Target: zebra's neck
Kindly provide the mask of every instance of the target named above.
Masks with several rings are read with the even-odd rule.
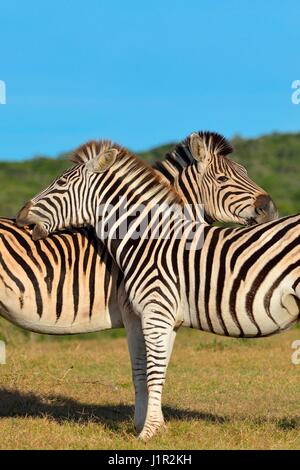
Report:
[[[201,220],[209,224],[213,222],[206,212],[203,203],[201,188],[201,182],[199,182],[201,175],[199,168],[188,147],[187,141],[183,141],[174,148],[174,150],[166,154],[165,160],[155,163],[154,168],[159,174],[163,176],[166,182],[174,187],[175,191],[180,195],[186,207],[187,212],[192,219],[197,220]]]
[[[166,154],[165,159],[161,162],[156,162],[153,168],[160,173],[168,180],[170,184],[174,184],[175,180],[180,177],[180,175],[185,168],[196,163],[189,149],[187,140],[186,140],[176,145],[174,149]]]
[[[102,197],[100,203],[103,209],[98,216],[98,221],[101,217],[101,224],[96,229],[98,237],[106,244],[110,252],[123,272],[127,269],[129,259],[134,257],[134,253],[143,245],[145,252],[149,252],[150,246],[157,248],[174,230],[184,231],[186,227],[195,226],[195,221],[185,217],[184,208],[181,198],[159,177],[153,169],[140,164],[135,167],[135,161],[120,161],[119,167],[115,172],[111,190],[107,186],[107,182],[98,190]],[[104,190],[106,195],[103,197]]]

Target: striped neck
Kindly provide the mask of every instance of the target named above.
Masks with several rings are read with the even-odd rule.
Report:
[[[129,255],[133,254],[137,244],[144,243],[146,248],[151,242],[157,243],[161,236],[164,237],[169,234],[174,224],[191,223],[191,221],[184,218],[184,206],[180,197],[153,168],[145,165],[133,156],[124,155],[114,166],[114,170],[99,182],[98,192],[99,196],[98,203],[103,209],[95,220],[101,220],[98,229],[96,225],[97,236],[106,244],[111,254],[115,259],[122,271]]]
[[[185,205],[186,205],[189,216],[194,220],[201,220],[211,225],[213,221],[205,211],[201,189],[201,179],[202,177],[199,166],[192,155],[188,145],[188,139],[187,139],[177,145],[171,152],[167,153],[165,159],[160,162],[156,162],[153,167],[159,174],[163,176],[168,184],[174,187],[175,191],[180,195]]]
[[[182,171],[187,167],[196,163],[194,158],[191,153],[188,146],[188,139],[185,140],[176,145],[174,149],[166,154],[165,159],[161,162],[156,162],[154,165],[154,169],[160,173],[168,180],[170,184],[173,184],[175,179],[179,177]]]

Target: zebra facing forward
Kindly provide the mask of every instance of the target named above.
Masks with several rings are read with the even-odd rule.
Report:
[[[47,236],[50,231],[63,229],[66,225],[89,224],[98,228],[97,233],[124,274],[124,288],[128,301],[123,313],[128,335],[135,386],[140,395],[144,394],[144,402],[140,404],[139,415],[143,428],[139,436],[143,439],[151,438],[163,423],[161,397],[168,363],[177,330],[181,325],[188,326],[221,335],[236,337],[257,337],[269,335],[283,331],[296,323],[299,317],[300,281],[300,215],[288,217],[260,225],[241,229],[212,227],[182,217],[181,202],[176,193],[160,180],[152,169],[146,166],[126,150],[108,142],[102,142],[98,145],[84,145],[74,156],[77,165],[65,172],[21,210],[17,219],[18,225],[35,224],[33,232],[36,239]],[[122,203],[130,227],[122,239],[117,236],[123,217],[115,219],[114,213]],[[190,146],[203,157],[209,151],[199,136],[194,135]],[[152,210],[153,204],[158,206],[163,203],[168,205],[169,210],[163,213]],[[164,223],[162,232],[157,236],[148,236],[152,227],[162,227],[162,218]],[[147,228],[138,239],[131,235],[142,225]],[[146,361],[146,375],[148,394],[142,387]],[[98,206],[109,210],[102,210],[100,219]],[[136,212],[137,203],[143,208]],[[64,216],[64,212],[68,213],[68,221]]]
[[[60,334],[83,333],[124,326],[118,302],[118,287],[121,283],[122,275],[104,246],[95,236],[93,230],[83,229],[56,234],[47,240],[33,243],[29,231],[18,228],[12,220],[1,218],[0,223],[0,314],[17,325],[41,333]],[[167,155],[165,161],[156,165],[156,170],[181,196],[192,217],[202,219],[201,209],[204,204],[205,216],[208,220],[215,220],[235,222],[242,224],[258,223],[274,218],[276,214],[275,206],[267,194],[247,177],[245,169],[227,157],[232,150],[228,142],[221,136],[214,133],[198,133],[208,150],[207,157],[199,160],[198,154],[192,147],[193,134],[176,146],[172,152]]]

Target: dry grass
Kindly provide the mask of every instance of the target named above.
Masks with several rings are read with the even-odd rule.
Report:
[[[164,409],[168,424],[167,431],[161,433],[149,443],[144,444],[136,440],[133,424],[133,394],[130,368],[125,338],[110,339],[107,334],[101,334],[97,339],[85,340],[38,342],[29,342],[22,339],[9,342],[7,349],[7,365],[0,366],[0,411],[1,449],[221,449],[293,449],[300,448],[300,366],[291,365],[291,344],[293,339],[300,339],[300,330],[295,329],[285,334],[261,340],[240,340],[226,339],[183,329],[179,332],[164,393]]]

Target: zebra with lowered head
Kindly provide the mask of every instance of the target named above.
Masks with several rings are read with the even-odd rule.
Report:
[[[140,434],[141,439],[149,439],[163,423],[161,397],[168,363],[177,329],[182,325],[189,326],[217,334],[235,337],[260,337],[284,331],[298,321],[300,292],[299,229],[300,216],[294,216],[243,229],[211,227],[182,215],[182,200],[153,171],[125,149],[104,140],[98,144],[87,144],[76,152],[74,158],[76,165],[65,172],[40,194],[31,200],[20,212],[17,219],[19,225],[34,224],[33,236],[37,239],[45,237],[52,231],[64,229],[66,225],[74,226],[88,224],[97,227],[97,235],[103,242],[123,273],[124,292],[127,300],[123,314],[128,333],[129,348],[138,360],[133,365],[133,375],[140,376],[146,371],[148,394],[144,389],[144,403],[139,412],[143,428]],[[209,148],[196,133],[191,139],[191,149],[202,159],[215,149],[212,141]],[[119,229],[125,217],[130,221],[128,230],[119,238]],[[139,237],[132,236],[141,225],[145,228]],[[122,206],[124,211],[121,217],[115,217],[116,210]],[[163,205],[163,212],[152,209]],[[63,213],[69,214],[67,221]]]
[[[123,326],[122,318],[117,301],[117,287],[121,281],[122,275],[105,248],[90,229],[82,229],[53,235],[50,239],[36,243],[32,241],[29,231],[17,227],[14,220],[0,218],[0,264],[2,268],[2,275],[0,279],[0,314],[19,326],[41,333],[66,334],[88,332]],[[240,224],[247,225],[271,220],[277,216],[276,209],[271,198],[248,177],[244,168],[229,158],[232,147],[223,137],[215,133],[203,132],[198,134],[208,148],[213,147],[202,160],[192,147],[193,133],[180,143],[168,154],[163,162],[157,163],[154,167],[157,173],[179,193],[191,218],[202,220],[202,216],[209,221],[235,222]],[[95,279],[97,279],[97,289],[95,289]]]
[[[0,314],[13,323],[32,331],[49,334],[64,334],[85,333],[124,326],[120,305],[127,302],[127,298],[123,294],[123,275],[105,247],[96,237],[93,229],[66,230],[62,233],[54,234],[46,240],[32,241],[29,230],[18,228],[13,220],[0,219],[0,264],[2,272],[0,279]],[[276,209],[270,197],[246,176],[246,170],[229,158],[229,153],[232,149],[228,142],[221,136],[214,133],[202,132],[198,136],[211,151],[201,159],[192,147],[193,134],[176,146],[163,162],[156,165],[155,169],[164,180],[178,191],[186,205],[190,217],[201,220],[203,205],[205,218],[211,220],[222,220],[248,224],[270,220],[276,216]],[[145,397],[147,393],[145,374],[133,377],[136,391],[135,425],[138,429],[142,427],[144,419]],[[137,360],[135,353],[136,348],[131,347],[131,358],[133,365]],[[127,329],[130,335],[134,328],[132,320]],[[218,191],[219,197],[215,198],[211,193]],[[134,334],[132,344],[139,336]]]

